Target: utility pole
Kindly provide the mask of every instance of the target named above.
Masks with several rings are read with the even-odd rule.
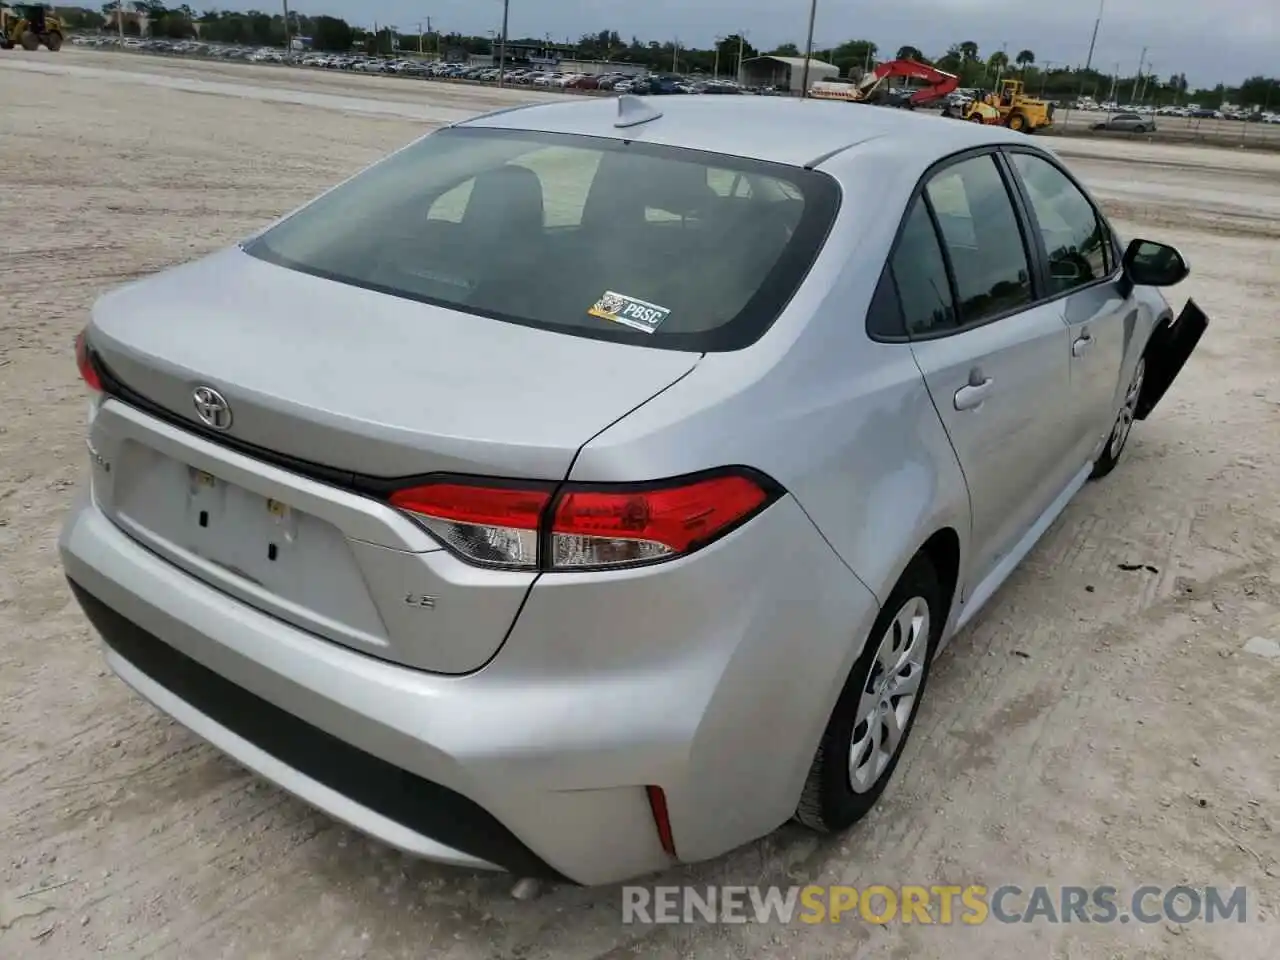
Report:
[[[801,97],[808,97],[810,65],[817,6],[817,0],[811,0],[809,19],[801,86]]]
[[[715,41],[715,48],[713,72],[713,79],[718,80],[720,56],[720,48],[724,38],[716,36]]]
[[[1097,38],[1104,9],[1105,0],[1100,0],[1097,17],[1096,17],[1090,44],[1086,64],[1084,70],[1088,72],[1091,68]]]
[[[677,36],[673,42],[673,51],[672,72],[673,74],[678,73],[678,61],[679,41]]]
[[[509,4],[510,0],[503,0],[503,14],[502,27],[499,50],[499,70],[497,83],[500,88],[504,86],[505,80],[505,60],[509,18]]]
[[[737,73],[737,82],[741,87],[743,84],[743,68],[744,48],[745,40],[743,31],[739,29],[738,36],[738,50]]]
[[[291,61],[293,52],[290,21],[288,4],[288,0],[282,0],[284,21],[285,43],[285,54],[286,62]]]
[[[1144,45],[1140,58],[1137,74],[1137,78],[1135,79],[1134,94],[1136,100],[1137,89],[1138,83],[1143,74],[1143,69],[1145,65],[1146,57],[1148,48]]]
[[[117,23],[120,43],[122,50],[124,43],[124,15],[123,0],[117,0]]]

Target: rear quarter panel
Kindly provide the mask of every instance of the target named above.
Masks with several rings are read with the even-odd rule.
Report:
[[[903,163],[900,157],[872,143],[832,169],[844,185],[844,202],[827,244],[803,286],[765,337],[745,350],[707,355],[687,378],[596,437],[582,449],[571,473],[571,480],[616,481],[668,476],[724,465],[743,464],[763,470],[784,485],[849,569],[882,603],[913,555],[930,535],[946,526],[957,531],[963,548],[969,533],[969,496],[960,469],[907,344],[873,343],[866,334],[866,312],[907,200],[927,161]],[[863,182],[876,182],[876,190],[861,189]]]

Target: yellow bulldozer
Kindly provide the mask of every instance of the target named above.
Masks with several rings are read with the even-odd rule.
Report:
[[[1026,94],[1021,80],[1007,79],[1002,82],[999,90],[966,104],[961,117],[967,121],[1005,126],[1012,130],[1032,133],[1052,125],[1053,119],[1053,105]]]
[[[10,49],[19,46],[32,52],[43,45],[53,52],[61,48],[65,35],[64,23],[51,8],[44,4],[0,4],[0,49]]]

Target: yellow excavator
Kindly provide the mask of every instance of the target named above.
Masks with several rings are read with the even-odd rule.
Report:
[[[1031,133],[1050,126],[1053,121],[1053,106],[1045,101],[1026,94],[1021,80],[1007,79],[1001,83],[1000,90],[989,94],[966,105],[962,114],[963,119],[973,122],[1005,126],[1013,130]]]
[[[0,4],[0,49],[11,49],[18,46],[32,52],[43,45],[53,52],[61,48],[65,35],[64,23],[51,8],[44,4]]]

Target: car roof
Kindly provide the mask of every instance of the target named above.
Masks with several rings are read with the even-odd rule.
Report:
[[[747,95],[734,97],[668,96],[639,98],[662,116],[624,129],[613,126],[619,115],[619,97],[595,98],[509,108],[460,122],[455,126],[558,133],[615,138],[712,152],[797,166],[818,166],[825,159],[861,143],[876,139],[881,153],[886,146],[913,163],[935,159],[972,147],[988,144],[1025,142],[1025,136],[1000,127],[959,121],[907,110],[811,99]]]

